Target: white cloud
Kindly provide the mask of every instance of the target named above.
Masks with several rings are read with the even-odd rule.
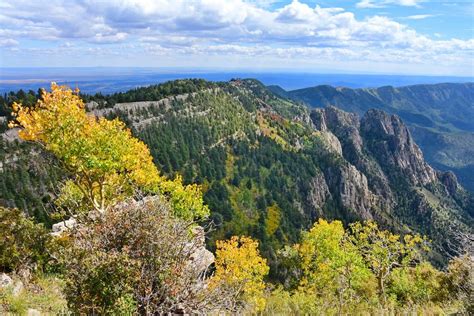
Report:
[[[422,14],[418,15],[413,15],[405,17],[405,19],[414,20],[420,20],[428,18],[434,17],[437,15],[425,14]]]
[[[13,39],[0,39],[0,47],[13,47],[18,45],[19,43],[19,42]]]
[[[7,9],[0,13],[1,37],[23,37],[42,40],[64,40],[69,41],[77,39],[95,43],[118,43],[133,39],[145,42],[150,41],[166,46],[189,45],[198,40],[213,44],[266,43],[274,45],[281,45],[345,47],[364,45],[370,47],[398,45],[401,40],[406,45],[415,44],[424,38],[403,25],[387,18],[374,16],[366,20],[357,20],[353,14],[341,8],[322,8],[318,6],[313,7],[295,0],[279,9],[275,10],[264,9],[253,4],[237,0],[195,0],[191,1],[179,0],[121,0],[117,1],[105,0],[101,1],[83,0],[75,3],[72,8],[58,0],[53,0],[49,7],[40,6],[35,2],[18,0],[17,9]],[[415,3],[419,0],[397,1],[406,4]]]
[[[114,43],[121,42],[126,39],[127,35],[127,33],[121,32],[110,35],[100,33],[96,33],[92,39],[93,42],[100,43]]]
[[[362,0],[356,4],[356,7],[361,8],[380,8],[384,7],[384,4],[375,2],[374,0]]]
[[[403,6],[418,6],[419,4],[420,3],[424,1],[422,0],[394,0],[396,1],[392,1],[392,3],[397,4]]]
[[[66,0],[51,0],[46,2],[19,0],[12,1],[8,4],[3,4],[0,13],[0,43],[12,44],[11,40],[23,43],[23,39],[57,43],[60,48],[51,48],[51,53],[67,48],[79,54],[87,49],[101,54],[140,53],[165,56],[186,55],[261,56],[279,58],[338,60],[342,62],[347,59],[370,62],[393,61],[423,63],[436,61],[440,63],[468,63],[472,60],[474,52],[472,40],[435,40],[420,34],[410,27],[383,16],[374,16],[361,20],[352,13],[341,8],[324,8],[317,5],[313,6],[295,0],[277,9],[272,9],[268,6],[273,1],[211,0],[78,0],[74,2]],[[357,5],[367,7],[392,5],[415,6],[421,4],[421,0],[363,0]],[[406,17],[412,19],[428,18],[429,14]],[[120,45],[120,49],[111,49]]]
[[[355,5],[359,8],[380,8],[385,7],[389,5],[408,6],[413,6],[418,7],[420,3],[424,2],[426,0],[362,0]]]

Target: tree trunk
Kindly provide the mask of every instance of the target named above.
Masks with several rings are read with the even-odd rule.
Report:
[[[385,296],[384,281],[383,272],[380,272],[378,276],[378,282],[379,294],[381,298],[383,306],[385,306],[386,302]]]

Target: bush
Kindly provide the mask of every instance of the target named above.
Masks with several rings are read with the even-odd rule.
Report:
[[[442,273],[426,262],[425,262],[413,267],[395,269],[389,281],[388,288],[388,294],[394,297],[397,303],[402,306],[410,306],[426,304],[433,300],[439,290],[440,286],[439,282],[441,278]]]
[[[203,254],[193,257],[198,249],[203,251],[203,239],[197,236],[194,222],[173,217],[169,205],[157,197],[153,197],[137,202],[132,200],[118,204],[99,217],[78,226],[70,232],[71,245],[62,253],[62,261],[64,265],[66,282],[65,293],[69,307],[73,313],[84,314],[159,314],[171,312],[200,311],[212,306],[215,301],[205,295],[211,295],[203,290],[204,286],[203,275],[210,262],[196,263],[194,259],[203,260]]]
[[[31,219],[27,218],[23,212],[17,209],[11,209],[0,207],[0,231],[2,235],[0,239],[0,270],[4,272],[16,272],[33,271],[37,269],[42,269],[49,259],[48,251],[46,250],[46,246],[50,238],[49,234],[42,224],[35,224]]]
[[[474,315],[474,260],[471,256],[466,254],[466,255],[452,259],[449,263],[447,272],[443,276],[441,280],[441,291],[438,292],[438,300],[444,302],[451,302],[459,305],[459,312],[469,315]]]

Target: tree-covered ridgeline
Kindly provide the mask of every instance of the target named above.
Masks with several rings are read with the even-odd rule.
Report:
[[[52,156],[63,173],[57,181],[59,190],[51,199],[60,215],[70,217],[69,225],[51,233],[21,210],[0,207],[0,227],[6,238],[0,239],[0,269],[3,280],[22,280],[26,288],[17,292],[15,285],[0,288],[0,312],[24,314],[30,306],[59,313],[105,314],[213,313],[268,314],[309,314],[332,315],[370,313],[472,313],[472,258],[464,255],[451,260],[445,271],[440,271],[427,262],[424,253],[430,250],[430,240],[417,234],[389,232],[375,222],[350,220],[359,213],[344,212],[343,206],[334,204],[332,213],[328,204],[305,215],[303,206],[293,208],[308,191],[314,191],[314,179],[327,169],[347,166],[345,160],[327,148],[322,133],[311,130],[298,108],[285,107],[283,112],[271,110],[277,99],[260,91],[258,83],[251,82],[238,93],[246,96],[251,90],[257,97],[245,106],[219,89],[191,94],[193,110],[183,100],[177,100],[171,116],[166,117],[167,108],[157,109],[146,123],[155,128],[173,121],[173,117],[190,118],[191,129],[177,129],[173,132],[193,133],[206,120],[211,120],[205,137],[193,143],[198,148],[170,162],[169,178],[160,174],[160,163],[153,164],[151,152],[159,153],[158,146],[151,150],[117,119],[112,120],[87,114],[82,100],[68,88],[55,85],[33,107],[13,103],[14,115],[10,127],[20,127],[19,139],[35,143]],[[215,248],[215,258],[204,248],[205,230],[198,225],[209,223],[208,199],[215,230],[209,237]],[[181,152],[190,146],[184,133],[181,142],[174,141],[170,144]],[[200,157],[208,157],[214,152],[208,169],[198,169],[201,163]],[[178,168],[188,168],[187,181],[200,184],[182,183]],[[140,133],[143,121],[132,118],[131,123],[135,133]],[[217,212],[221,207],[220,201],[228,201],[230,213]],[[320,218],[345,216],[346,226],[340,220],[327,220]],[[141,110],[139,115],[149,116],[147,108]],[[245,236],[249,233],[259,238],[260,242]],[[155,139],[158,129],[147,137]],[[219,162],[219,169],[214,169],[214,160]]]
[[[274,267],[278,265],[276,251],[282,246],[299,240],[301,229],[308,229],[317,218],[340,219],[347,225],[353,221],[366,219],[366,214],[356,207],[345,205],[344,196],[346,188],[344,182],[359,181],[357,177],[349,180],[342,177],[350,175],[352,160],[331,150],[331,141],[325,133],[315,130],[307,109],[300,105],[278,97],[256,80],[233,80],[228,83],[211,83],[201,80],[179,80],[159,85],[140,88],[109,96],[116,101],[107,101],[107,96],[81,96],[82,100],[98,102],[100,106],[87,104],[95,113],[111,119],[118,117],[147,145],[155,163],[162,173],[170,178],[181,175],[185,184],[197,183],[202,186],[205,202],[211,210],[210,221],[215,226],[208,243],[211,248],[215,247],[215,240],[238,234],[250,235],[260,240],[263,253]],[[446,194],[444,185],[438,183],[426,188],[411,187],[404,172],[387,166],[384,170],[396,199],[394,206],[374,205],[368,211],[381,226],[399,232],[420,232],[435,240],[432,255],[438,263],[446,263],[445,248],[454,248],[446,240],[452,241],[453,227],[449,223],[466,222],[463,214],[469,209],[469,203],[464,201],[461,195],[456,195],[456,200]],[[13,166],[7,163],[5,167],[17,176],[5,179],[10,205],[25,208],[15,200],[18,181],[23,182],[24,168],[9,169]],[[36,198],[25,201],[28,208],[48,209],[37,204],[44,197],[44,193],[37,194],[33,187],[25,185]],[[352,197],[356,200],[373,199],[359,187]],[[370,187],[374,172],[369,170],[362,175],[367,177]],[[40,178],[40,174],[29,173],[29,177]],[[374,139],[374,144],[382,143],[386,140]],[[369,157],[374,165],[379,163],[373,158]],[[10,102],[19,97],[10,97]],[[59,191],[56,187],[53,195]]]

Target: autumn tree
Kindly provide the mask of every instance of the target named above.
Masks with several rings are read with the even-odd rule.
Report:
[[[13,104],[15,120],[10,123],[10,127],[21,127],[19,134],[23,140],[32,141],[42,144],[45,149],[53,153],[71,175],[70,180],[64,184],[58,201],[65,205],[73,203],[88,210],[94,209],[102,213],[119,201],[134,194],[136,188],[146,192],[160,193],[168,197],[177,216],[184,217],[204,217],[208,215],[208,208],[204,205],[199,187],[195,185],[184,186],[180,177],[172,181],[162,177],[154,164],[147,146],[141,141],[134,137],[125,124],[117,119],[111,120],[96,117],[86,111],[84,103],[78,95],[78,91],[73,92],[67,87],[51,83],[51,92],[42,91],[42,97],[33,107],[25,107],[18,103]]]
[[[337,301],[337,305],[338,313],[341,313],[343,306],[350,304],[354,301],[363,297],[363,290],[366,285],[371,283],[373,276],[371,272],[365,265],[363,258],[356,247],[349,241],[341,221],[335,221],[329,222],[323,219],[320,219],[311,229],[311,230],[303,234],[301,243],[297,247],[301,259],[302,275],[299,290],[313,295],[317,297],[324,297],[327,304],[332,301]]]
[[[226,304],[224,305],[227,310],[235,312],[243,308],[256,312],[263,310],[265,306],[264,290],[265,288],[264,277],[269,273],[269,268],[266,263],[266,259],[261,257],[258,250],[258,242],[248,237],[240,237],[234,236],[229,240],[221,241],[217,241],[217,245],[215,265],[216,270],[211,282],[211,288],[219,289],[225,297]]]
[[[350,225],[351,235],[351,240],[363,256],[365,261],[377,278],[377,283],[378,291],[384,305],[386,301],[385,284],[387,279],[391,274],[395,268],[407,266],[415,260],[420,258],[420,247],[427,249],[425,239],[418,235],[414,235],[406,234],[403,238],[386,230],[380,230],[377,224],[371,220],[364,223],[357,222]]]

